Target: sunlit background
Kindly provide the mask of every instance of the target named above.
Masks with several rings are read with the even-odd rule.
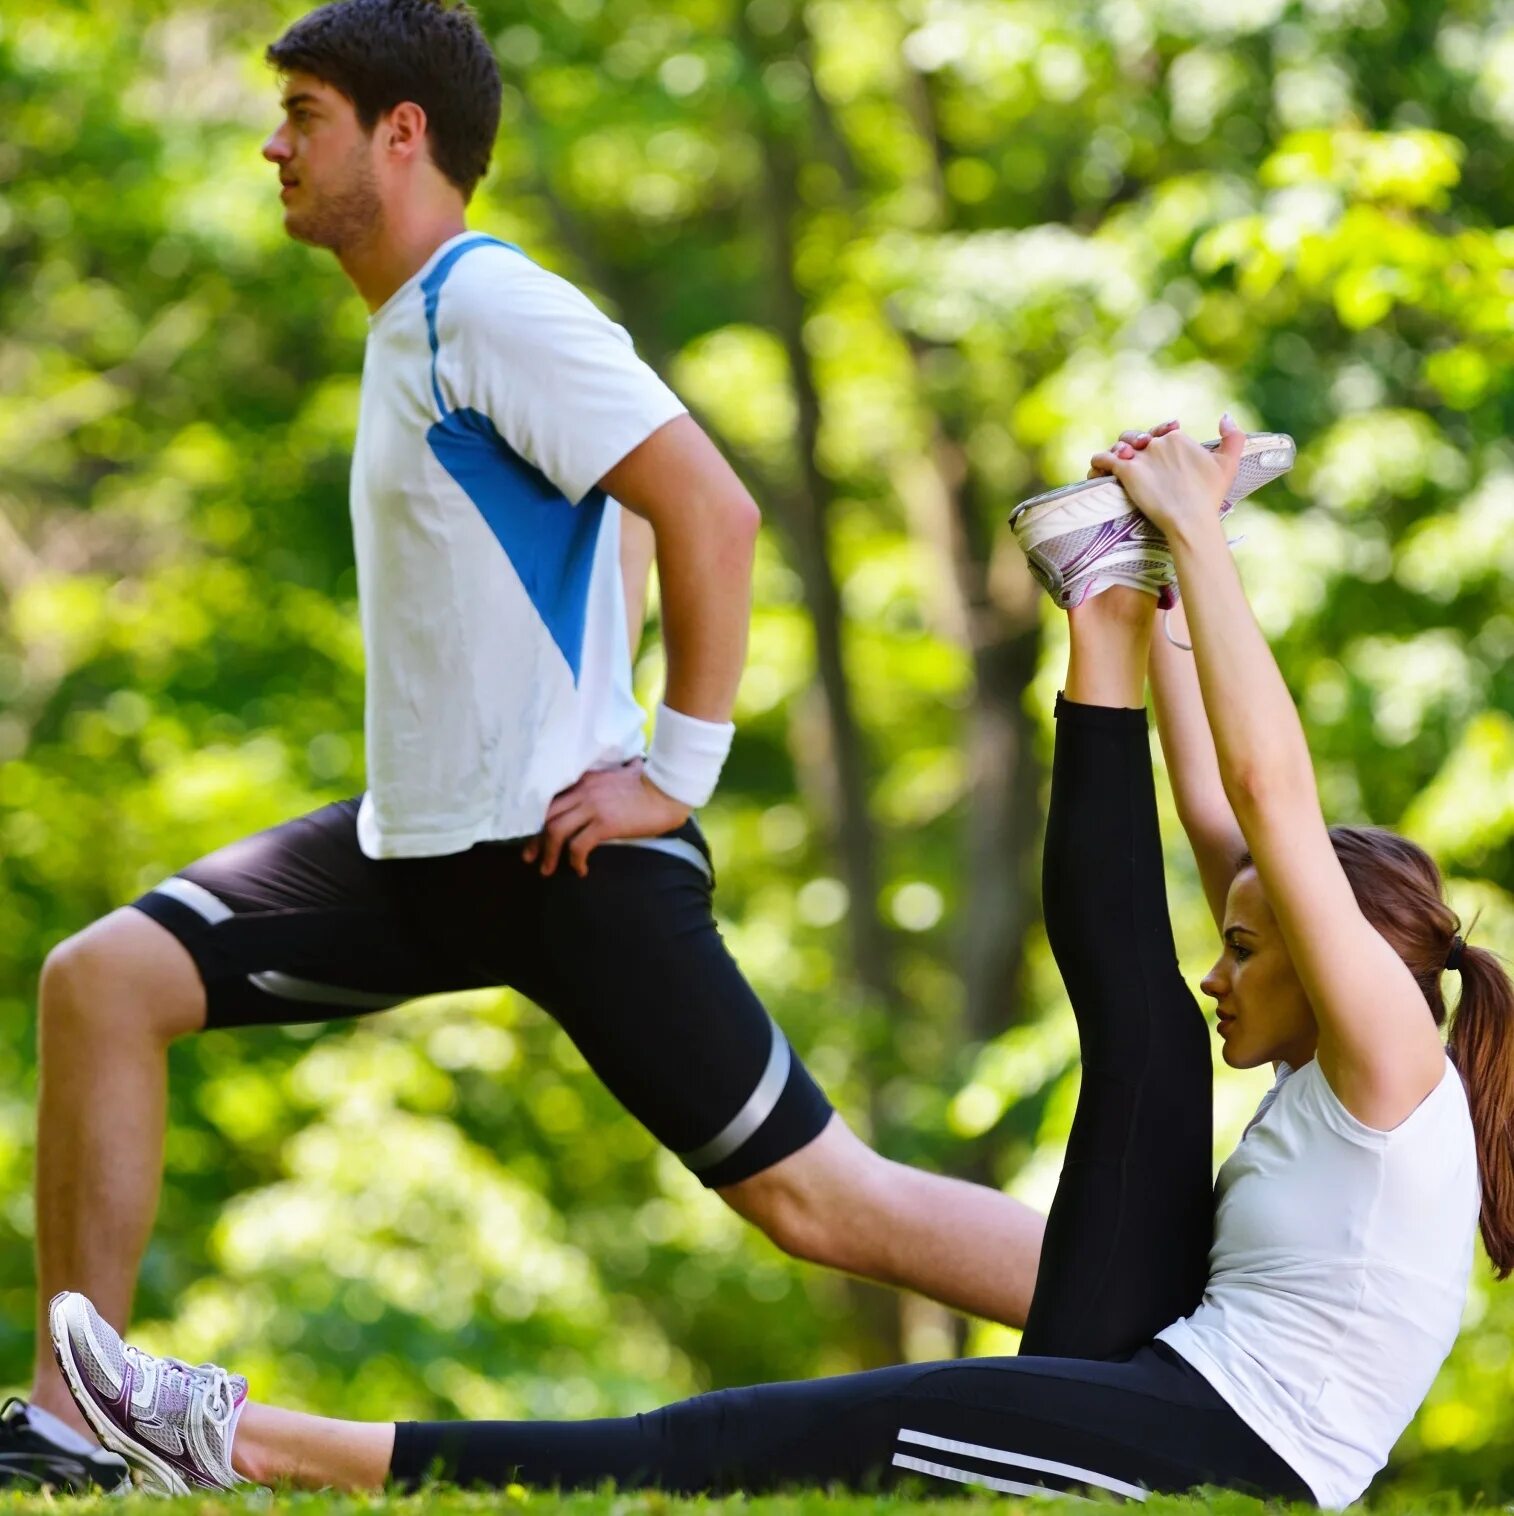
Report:
[[[731,767],[708,814],[726,939],[833,1099],[887,1153],[1049,1199],[1076,1088],[1072,1027],[1037,921],[1034,880],[1063,623],[1035,594],[1002,522],[1016,500],[1071,477],[1119,428],[1176,416],[1208,436],[1220,411],[1299,439],[1299,467],[1235,516],[1246,583],[1306,718],[1330,817],[1398,825],[1439,856],[1476,942],[1514,956],[1514,172],[1514,12],[1489,0],[748,0],[488,0],[478,7],[506,74],[503,130],[472,219],[589,289],[695,408],[765,506],[754,635]],[[0,1383],[23,1387],[31,1364],[34,983],[50,946],[210,848],[362,788],[361,662],[346,496],[365,311],[331,259],[284,238],[274,170],[258,157],[278,100],[260,51],[304,6],[251,0],[9,0],[0,13],[0,1253]],[[247,1371],[259,1396],[359,1416],[581,1415],[641,1409],[696,1389],[947,1353],[1013,1351],[1014,1337],[793,1264],[730,1216],[613,1104],[554,1025],[513,994],[476,992],[328,1027],[208,1035],[174,1049],[167,1182],[137,1310],[146,1343]],[[1481,1260],[1465,1333],[1394,1465],[1399,1483],[1514,1496],[1514,1290],[1491,1287]],[[1179,942],[1196,983],[1214,936],[1164,798]],[[1267,1078],[1221,1073],[1217,1153],[1228,1151]],[[638,664],[638,690],[654,704],[662,674],[654,623]]]

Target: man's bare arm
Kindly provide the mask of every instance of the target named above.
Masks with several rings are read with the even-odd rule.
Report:
[[[745,661],[751,604],[751,572],[760,513],[754,501],[726,460],[693,419],[682,415],[658,430],[604,476],[602,487],[629,511],[644,519],[654,531],[668,672],[664,702],[675,710],[704,721],[723,722],[730,718]]]
[[[682,415],[654,432],[602,478],[601,488],[649,526],[655,539],[668,677],[657,732],[683,734],[684,754],[704,743],[704,756],[691,765],[659,764],[657,735],[648,763],[587,774],[552,800],[542,833],[525,847],[525,856],[550,875],[563,857],[582,875],[597,844],[618,838],[660,835],[681,825],[702,798],[674,795],[676,777],[707,794],[730,739],[729,723],[746,657],[755,540],[761,516],[755,503],[720,452],[691,418]]]
[[[620,560],[627,620],[628,646],[633,663],[637,655],[645,627],[649,589],[649,578],[656,551],[655,535],[650,522],[627,510],[622,512]]]

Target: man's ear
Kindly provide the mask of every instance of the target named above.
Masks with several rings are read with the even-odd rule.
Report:
[[[427,118],[424,109],[412,101],[403,101],[389,112],[382,129],[386,134],[385,146],[389,152],[405,157],[426,152]]]

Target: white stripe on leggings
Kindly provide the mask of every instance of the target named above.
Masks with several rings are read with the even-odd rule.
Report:
[[[1076,1480],[1085,1485],[1106,1489],[1143,1502],[1150,1493],[1141,1487],[1102,1473],[1057,1461],[965,1442],[907,1429],[900,1429],[900,1441],[1039,1472],[1048,1473]]]
[[[1072,1498],[1065,1492],[1052,1488],[1002,1479],[974,1471],[964,1470],[897,1453],[891,1459],[894,1466],[967,1485],[983,1487],[1000,1493],[1015,1495]]]

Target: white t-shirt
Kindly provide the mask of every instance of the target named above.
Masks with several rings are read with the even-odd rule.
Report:
[[[1196,1368],[1252,1429],[1302,1477],[1323,1507],[1344,1507],[1363,1493],[1423,1400],[1457,1336],[1472,1267],[1480,1194],[1474,1134],[1464,1087],[1449,1059],[1440,1083],[1405,1121],[1389,1132],[1369,1128],[1345,1110],[1314,1060],[1294,1072],[1285,1064],[1241,1142],[1219,1171],[1216,1227],[1208,1283],[1199,1309],[1157,1335]]]
[[[635,353],[629,336],[576,289],[496,239],[466,232],[448,241],[370,318],[351,494],[366,665],[366,749],[369,786],[358,817],[359,844],[370,858],[428,856],[462,851],[480,841],[537,833],[553,796],[592,769],[614,766],[642,753],[644,715],[634,699],[619,560],[620,507],[595,486],[606,472],[685,407]]]

